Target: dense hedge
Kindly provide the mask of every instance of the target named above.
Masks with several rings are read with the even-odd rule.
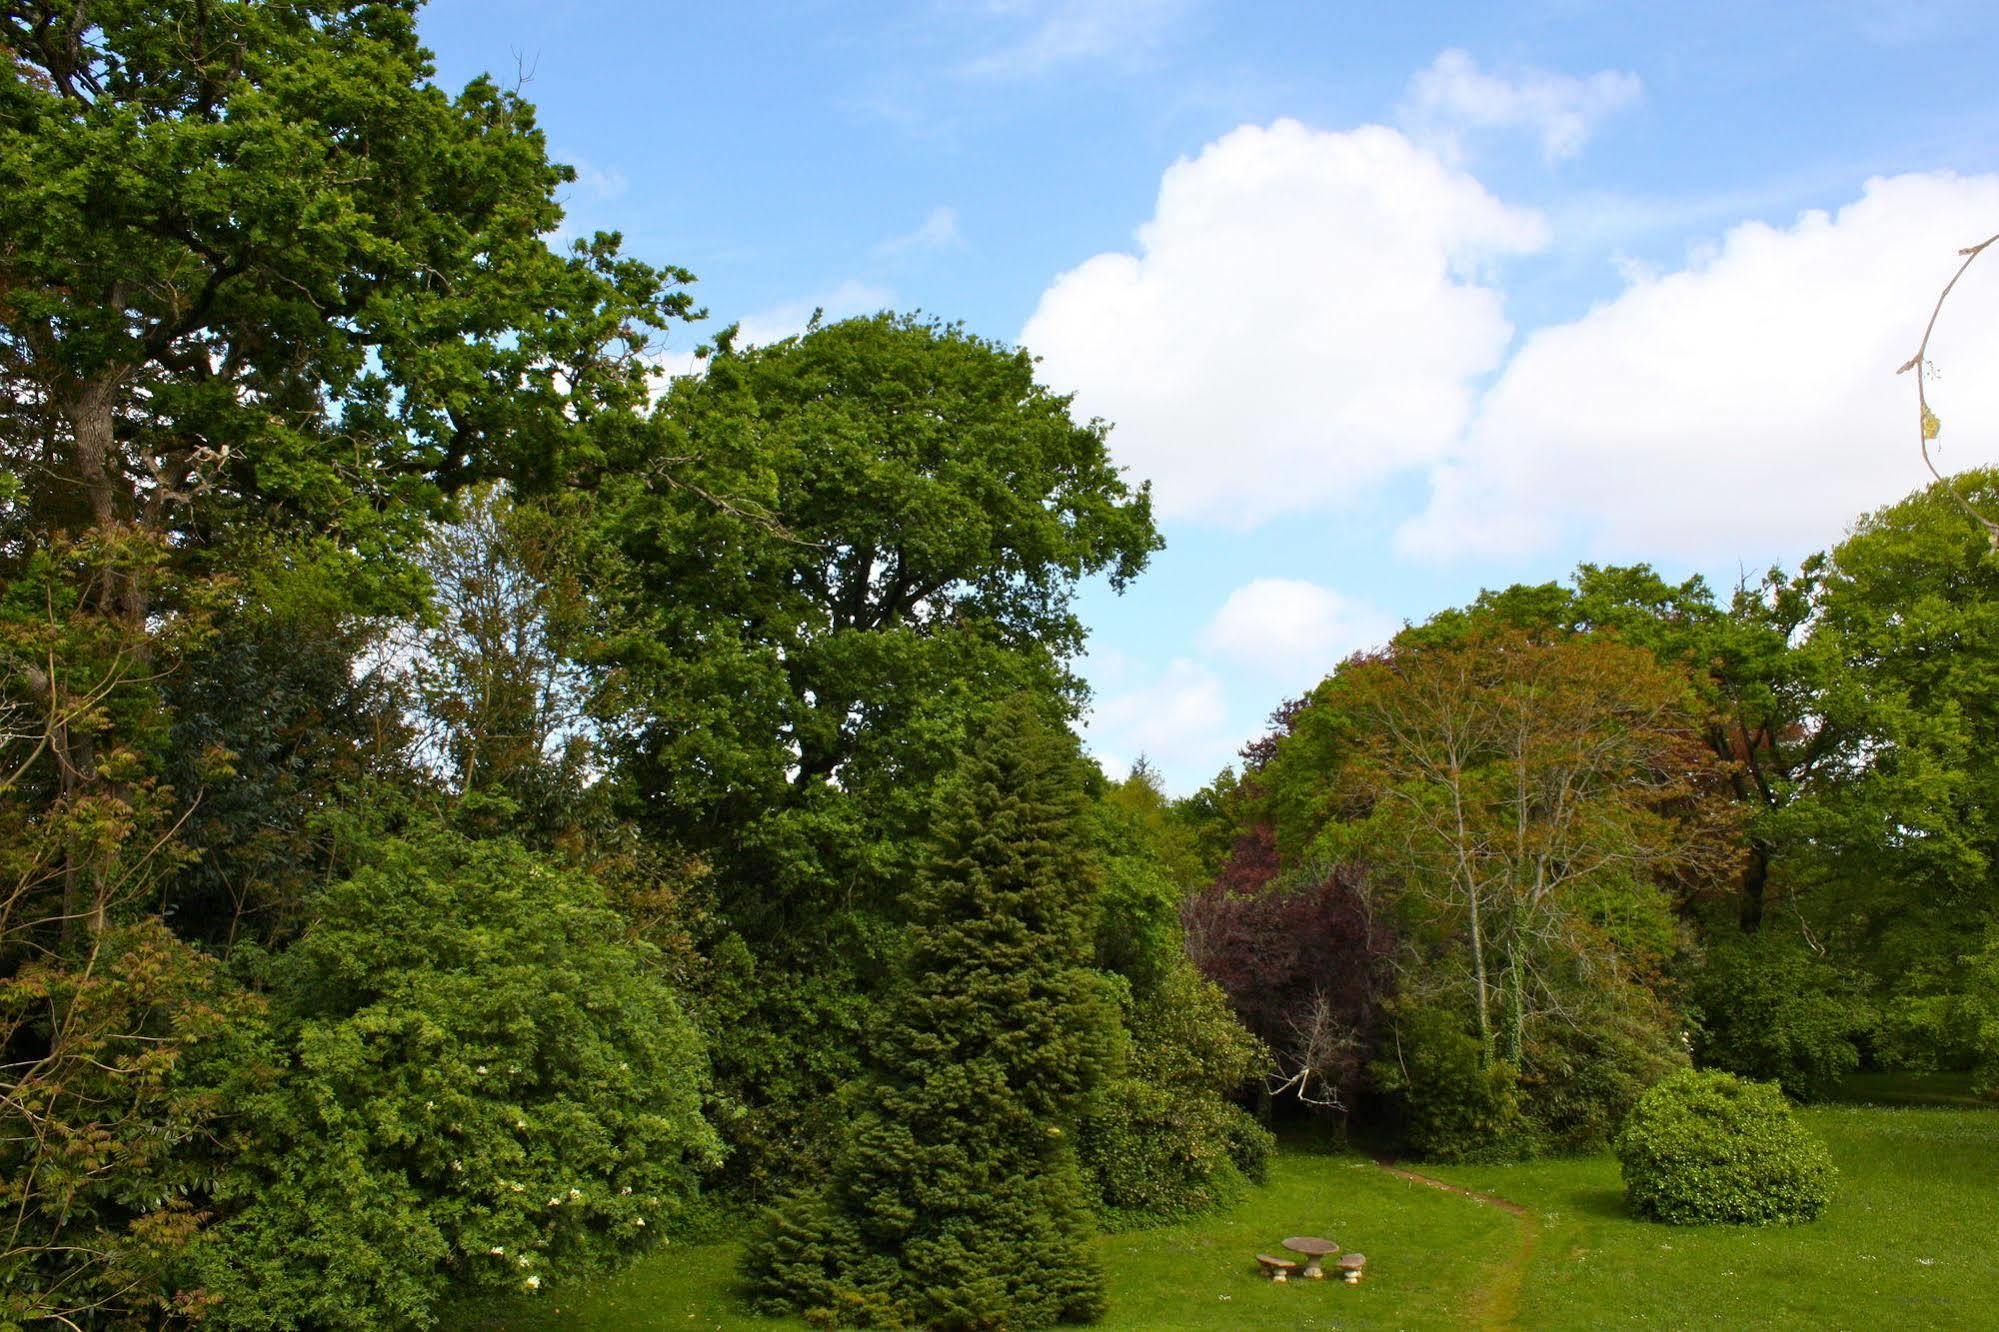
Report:
[[[1685,1071],[1663,1081],[1640,1099],[1614,1144],[1624,1173],[1627,1204],[1634,1215],[1671,1224],[1759,1224],[1803,1222],[1817,1217],[1830,1200],[1835,1173],[1826,1147],[1796,1122],[1792,1108],[1774,1084],[1750,1082],[1719,1071]]]

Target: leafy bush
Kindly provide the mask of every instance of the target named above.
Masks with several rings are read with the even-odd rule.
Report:
[[[1774,1084],[1751,1082],[1717,1071],[1686,1071],[1666,1079],[1641,1098],[1617,1138],[1615,1148],[1623,1171],[1627,1204],[1634,1215],[1671,1224],[1758,1224],[1803,1222],[1816,1218],[1830,1200],[1835,1172],[1825,1146],[1797,1123],[1792,1108]]]
[[[1370,1068],[1377,1088],[1388,1095],[1398,1112],[1404,1145],[1420,1155],[1440,1161],[1495,1161],[1531,1155],[1537,1140],[1520,1100],[1517,1068],[1502,1059],[1482,1066],[1480,1045],[1457,1015],[1443,1008],[1405,1004],[1396,1013],[1396,1037]]]
[[[1220,990],[1183,963],[1167,972],[1156,993],[1125,1002],[1130,1048],[1127,1074],[1108,1083],[1080,1127],[1079,1151],[1112,1223],[1121,1226],[1196,1213],[1228,1204],[1241,1196],[1246,1180],[1264,1177],[1275,1138],[1229,1098],[1262,1070],[1266,1052],[1234,1019]]]
[[[1793,1098],[1812,1099],[1826,1094],[1860,1063],[1856,1038],[1870,1026],[1870,1014],[1851,978],[1773,929],[1715,944],[1692,989],[1698,1017],[1697,1060],[1702,1065],[1750,1078],[1777,1081]]]
[[[274,1039],[283,1065],[241,1102],[255,1142],[229,1186],[240,1211],[220,1227],[206,1256],[207,1289],[221,1301],[212,1321],[225,1328],[422,1326],[445,1287],[533,1289],[548,1275],[588,1270],[647,1245],[694,1191],[698,1168],[715,1160],[718,1142],[700,1114],[706,1064],[697,1037],[642,946],[631,946],[593,881],[539,859],[512,842],[472,842],[436,833],[378,847],[367,868],[322,895],[317,923],[269,968]]]
[[[229,1112],[239,1072],[254,1067],[262,1007],[202,954],[179,941],[155,918],[105,929],[87,959],[70,965],[39,959],[0,981],[0,1045],[14,1062],[0,1107],[0,1198],[13,1228],[0,1261],[0,1328],[45,1320],[54,1325],[128,1317],[149,1322],[169,1313],[198,1317],[208,1301],[189,1277],[190,1260],[206,1237],[211,1195],[239,1141]]]
[[[1575,1020],[1544,1023],[1541,1034],[1528,1042],[1520,1086],[1538,1150],[1553,1153],[1589,1153],[1605,1148],[1640,1097],[1663,1078],[1688,1066],[1687,1054],[1670,1016],[1656,999],[1634,987],[1607,992],[1576,1014]]]

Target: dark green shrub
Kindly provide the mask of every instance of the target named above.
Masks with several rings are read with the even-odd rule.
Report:
[[[1184,960],[1166,970],[1158,984],[1143,996],[1127,993],[1123,1003],[1130,1040],[1126,1074],[1108,1083],[1080,1126],[1080,1152],[1108,1220],[1119,1228],[1214,1209],[1241,1197],[1247,1179],[1262,1179],[1275,1144],[1272,1135],[1229,1098],[1262,1072],[1268,1055],[1234,1018],[1219,988],[1199,976]]]
[[[1717,1071],[1685,1071],[1664,1080],[1639,1100],[1616,1140],[1615,1147],[1624,1175],[1627,1205],[1635,1216],[1675,1224],[1758,1224],[1803,1222],[1817,1217],[1829,1201],[1835,1172],[1825,1146],[1797,1123],[1791,1106],[1774,1084],[1751,1082]]]
[[[229,1183],[236,1214],[218,1228],[206,1256],[206,1290],[221,1301],[211,1320],[221,1328],[368,1328],[424,1325],[445,1289],[534,1289],[548,1276],[586,1271],[649,1245],[695,1190],[697,1171],[714,1160],[718,1142],[700,1114],[706,1063],[697,1037],[644,947],[630,944],[595,883],[505,842],[469,842],[441,833],[377,847],[367,868],[321,895],[317,923],[269,967],[272,1032],[281,1065],[240,1103],[255,1142]]]
[[[1075,1143],[1077,1125],[1112,1066],[1118,1026],[1104,976],[1089,969],[1093,863],[1080,833],[1081,801],[1073,736],[1020,701],[1003,708],[983,732],[940,803],[935,854],[909,899],[912,925],[903,974],[875,1053],[876,1068],[858,1096],[849,1136],[822,1189],[771,1210],[766,1231],[749,1247],[745,1273],[763,1313],[797,1312],[820,1324],[970,1329],[1029,1328],[1097,1318],[1103,1308],[1102,1279],[1087,1245],[1094,1226]]]
[[[1823,1096],[1860,1063],[1856,1038],[1867,1031],[1871,1017],[1854,981],[1829,962],[1808,952],[1799,942],[1774,929],[1715,943],[1691,990],[1697,1018],[1696,1057],[1698,1064],[1751,1078],[1778,1081],[1787,1093],[1802,1100]]]
[[[1370,1069],[1376,1086],[1392,1100],[1404,1145],[1417,1155],[1441,1161],[1488,1161],[1513,1159],[1532,1154],[1537,1143],[1533,1125],[1523,1111],[1515,1066],[1500,1059],[1483,1065],[1479,1043],[1457,1015],[1439,1007],[1404,1005],[1397,1011],[1394,1035]]]
[[[1686,1051],[1667,1014],[1652,996],[1634,990],[1604,993],[1576,1015],[1576,1020],[1543,1023],[1539,1035],[1529,1041],[1521,1079],[1521,1093],[1538,1150],[1556,1154],[1593,1152],[1606,1147],[1641,1095],[1662,1079],[1689,1066]]]

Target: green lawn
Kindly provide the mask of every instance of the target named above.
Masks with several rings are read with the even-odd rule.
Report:
[[[1983,1109],[1840,1107],[1804,1111],[1806,1121],[1829,1141],[1842,1173],[1836,1201],[1819,1223],[1795,1229],[1667,1228],[1624,1217],[1616,1163],[1608,1156],[1497,1167],[1419,1167],[1439,1180],[1504,1197],[1529,1209],[1523,1218],[1468,1197],[1394,1177],[1362,1157],[1287,1145],[1267,1186],[1230,1212],[1185,1225],[1104,1238],[1099,1242],[1111,1289],[1106,1329],[1557,1328],[1999,1328],[1999,1115]],[[747,1317],[734,1293],[735,1245],[666,1248],[617,1278],[579,1289],[554,1286],[534,1300],[461,1309],[446,1325],[513,1332],[669,1329],[787,1329],[803,1324]],[[1298,1232],[1319,1234],[1369,1254],[1369,1279],[1356,1289],[1331,1281],[1273,1286],[1253,1271],[1253,1256]]]
[[[1551,1329],[1612,1327],[1944,1329],[1999,1327],[1999,1115],[1987,1110],[1845,1107],[1804,1110],[1803,1120],[1829,1142],[1841,1173],[1833,1204],[1819,1221],[1807,1226],[1747,1230],[1727,1227],[1669,1228],[1631,1220],[1622,1213],[1619,1174],[1609,1157],[1492,1167],[1435,1168],[1431,1173],[1468,1186],[1502,1193],[1532,1209],[1538,1224],[1536,1252],[1521,1290],[1520,1325]]]

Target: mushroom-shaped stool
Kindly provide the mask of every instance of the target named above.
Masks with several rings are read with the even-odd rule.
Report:
[[[1324,1275],[1321,1264],[1324,1258],[1340,1253],[1340,1246],[1321,1238],[1302,1236],[1287,1237],[1282,1243],[1284,1248],[1305,1257],[1306,1263],[1302,1276],[1312,1279],[1323,1279]]]
[[[1358,1284],[1362,1278],[1366,1262],[1365,1255],[1360,1253],[1347,1253],[1338,1260],[1338,1267],[1342,1278],[1346,1284]]]

